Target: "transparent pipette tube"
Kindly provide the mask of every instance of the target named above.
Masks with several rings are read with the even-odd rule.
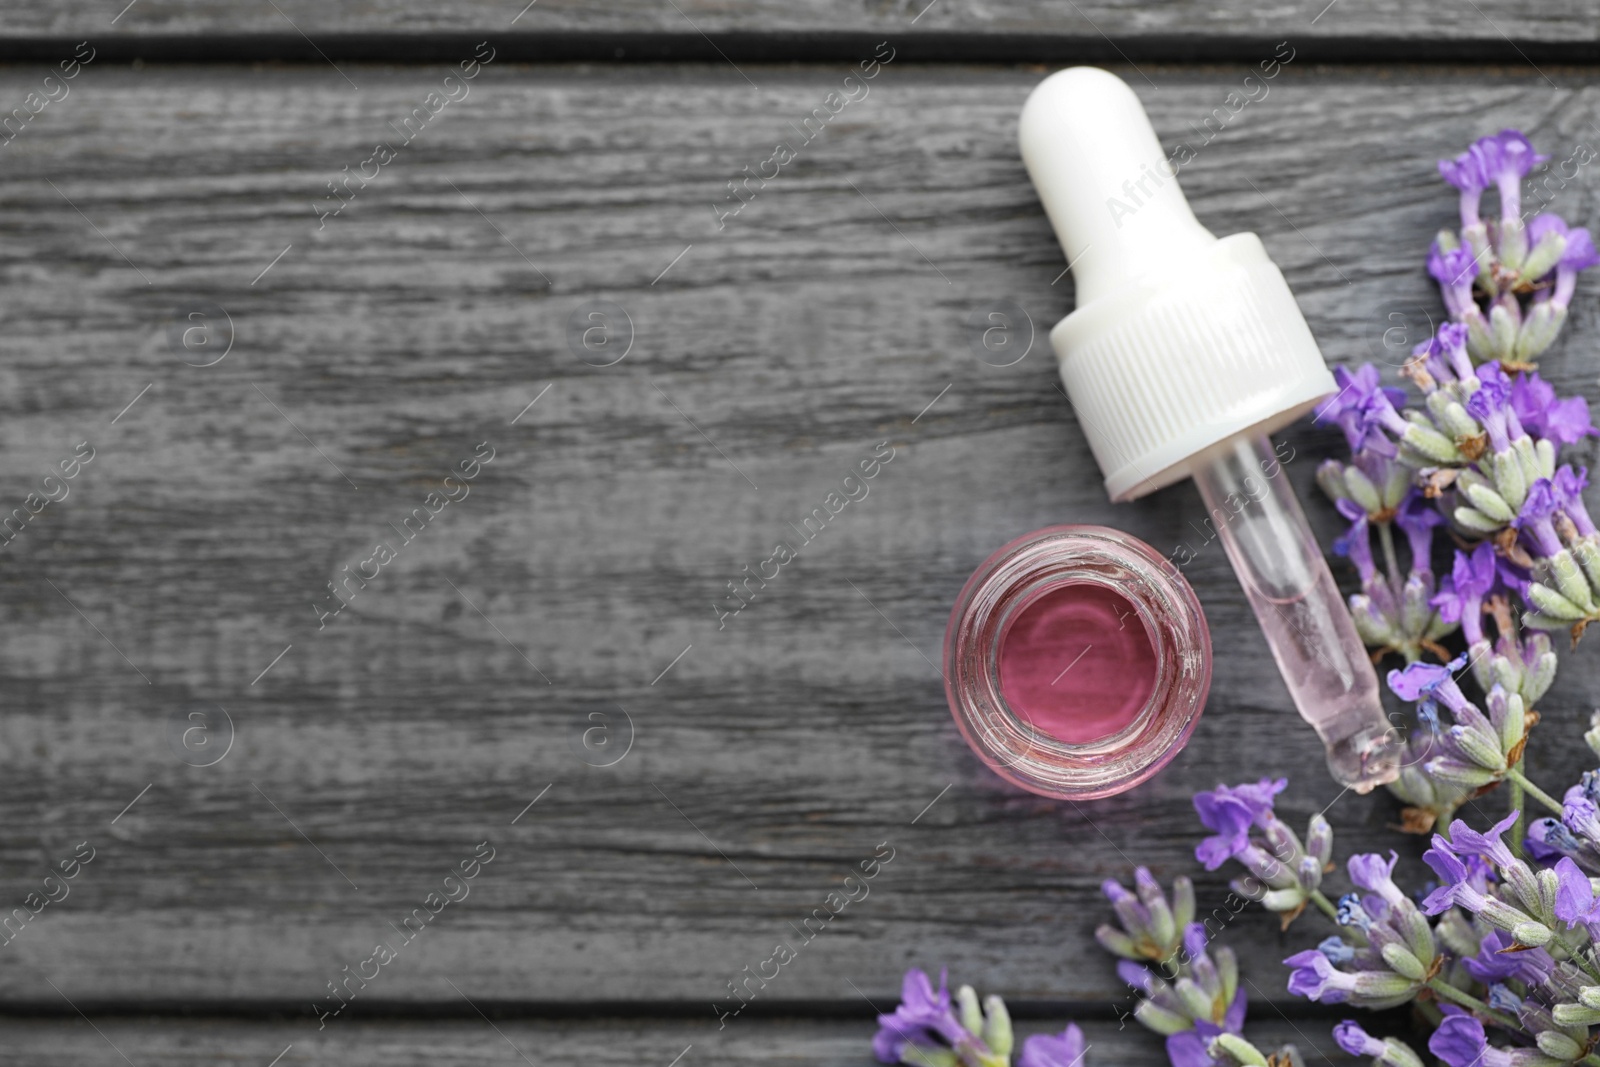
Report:
[[[1299,712],[1323,740],[1332,776],[1349,788],[1362,794],[1397,777],[1401,740],[1382,710],[1376,673],[1268,437],[1240,435],[1194,458],[1191,473],[1207,508],[1211,527],[1217,531]]]

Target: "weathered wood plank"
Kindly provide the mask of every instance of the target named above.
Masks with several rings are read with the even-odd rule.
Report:
[[[719,230],[727,182],[764,159],[840,80],[836,69],[758,70],[759,91],[717,68],[521,71],[493,64],[319,230],[318,205],[445,78],[445,69],[361,70],[358,93],[328,70],[87,70],[0,153],[0,276],[5,280],[4,499],[17,506],[83,440],[95,458],[7,547],[0,573],[7,711],[0,723],[0,900],[18,905],[81,840],[98,850],[71,890],[6,947],[0,1001],[41,1007],[58,999],[170,1005],[252,1000],[310,1006],[487,839],[496,857],[374,983],[372,998],[424,1002],[465,994],[525,1004],[650,999],[712,1004],[885,841],[895,859],[763,994],[768,1000],[841,1000],[891,990],[903,965],[940,962],[1006,996],[1111,1004],[1117,979],[1092,944],[1100,881],[1146,861],[1165,879],[1193,869],[1192,790],[1271,770],[1294,778],[1283,807],[1299,820],[1320,809],[1367,847],[1388,846],[1389,803],[1337,796],[1268,659],[1219,547],[1206,546],[1186,571],[1208,609],[1220,652],[1210,707],[1190,747],[1166,773],[1127,796],[1077,808],[1018,794],[982,769],[954,734],[935,665],[948,606],[970,569],[1010,536],[1059,520],[1119,525],[1163,548],[1194,538],[1195,493],[1183,486],[1123,508],[1108,505],[1045,352],[1042,332],[1072,304],[1062,261],[1017,158],[1012,130],[1035,73],[894,67]],[[1256,227],[1287,273],[1332,361],[1380,355],[1391,309],[1435,300],[1419,263],[1429,237],[1455,210],[1431,163],[1481,132],[1520,123],[1559,159],[1593,134],[1597,88],[1585,77],[1553,92],[1538,76],[1312,76],[1291,67],[1183,171],[1199,216],[1220,233]],[[871,490],[722,630],[713,605],[879,441],[896,449]],[[481,441],[495,459],[321,632],[327,583],[368,556]],[[1568,778],[1587,762],[1572,744],[1600,671],[1590,649],[1568,660],[1529,758]],[[1238,82],[1219,72],[1172,75],[1143,93],[1168,144],[1187,138]],[[1000,369],[973,354],[967,317],[1000,299],[1028,308],[1040,336],[1025,360]],[[632,349],[612,367],[568,347],[573,313],[597,300],[620,304],[634,324]],[[169,740],[175,715],[232,715],[233,749],[212,767],[186,765]],[[1568,389],[1595,381],[1593,279],[1586,279],[1552,377]],[[171,344],[174,310],[225,307],[236,341],[221,363]],[[1279,995],[1284,942],[1262,916],[1244,915],[1234,939],[1265,994]],[[637,732],[626,758],[604,769],[579,759],[574,739],[625,709]],[[1300,429],[1290,475],[1303,492],[1332,435]],[[0,99],[22,99],[44,72],[0,71]],[[1559,203],[1592,212],[1586,170]],[[1200,879],[1208,907],[1222,901],[1222,875]]]
[[[281,1067],[326,1064],[342,1067],[517,1063],[519,1051],[531,1063],[592,1064],[600,1067],[677,1062],[687,1067],[764,1063],[821,1067],[861,1067],[875,1062],[869,1045],[875,1028],[869,1017],[835,1020],[750,1019],[722,1030],[685,1020],[589,1019],[567,1022],[516,1020],[496,1016],[489,1008],[490,1021],[475,1016],[466,1021],[349,1020],[322,1030],[292,1023],[110,1017],[93,1016],[93,1028],[81,1019],[5,1019],[0,1026],[9,1057],[41,1067],[117,1060],[116,1049],[135,1064],[265,1064],[282,1053]],[[1115,1023],[1082,1023],[1088,1047],[1083,1061],[1089,1067],[1167,1067],[1159,1038],[1134,1026],[1119,1031]],[[1274,1016],[1249,1026],[1249,1035],[1267,1049],[1292,1041],[1311,1063],[1325,1065],[1343,1058],[1328,1036],[1330,1019],[1291,1024]],[[1059,1032],[1062,1023],[1026,1021],[1017,1024],[1019,1042],[1032,1033]]]
[[[1395,4],[1377,0],[1307,0],[1269,5],[1227,0],[1206,4],[1147,4],[1132,0],[1029,0],[998,5],[976,0],[691,0],[673,4],[634,0],[597,4],[576,0],[472,0],[444,5],[408,0],[331,4],[307,0],[240,0],[222,6],[187,0],[65,0],[47,5],[7,3],[1,45],[12,58],[41,58],[27,51],[33,42],[91,37],[117,53],[206,59],[229,55],[301,60],[435,58],[439,40],[491,37],[520,58],[653,58],[814,60],[888,35],[919,58],[966,58],[993,62],[1154,60],[1259,59],[1254,50],[1287,37],[1319,59],[1366,61],[1491,57],[1510,64],[1559,61],[1590,64],[1600,24],[1597,0],[1502,0],[1470,6],[1443,2]]]

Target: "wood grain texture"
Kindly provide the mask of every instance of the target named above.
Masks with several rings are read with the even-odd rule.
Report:
[[[1127,796],[1076,807],[1020,794],[984,771],[955,735],[936,666],[948,606],[971,569],[1011,536],[1058,521],[1114,524],[1166,549],[1196,538],[1190,486],[1113,508],[1056,381],[1042,333],[1073,305],[1063,263],[1015,152],[1014,119],[1036,73],[891,67],[721,230],[712,207],[839,83],[840,69],[715,68],[519,69],[493,64],[318,231],[321,199],[443,81],[445,68],[333,70],[88,69],[0,153],[0,274],[7,291],[0,494],[14,508],[83,440],[96,457],[7,547],[0,575],[6,715],[0,721],[0,899],[18,905],[81,840],[98,850],[71,890],[6,946],[0,1000],[22,1009],[74,1002],[182,1008],[268,1002],[300,1016],[487,839],[496,858],[362,996],[434,1004],[464,994],[508,1003],[727,1002],[726,983],[770,954],[882,842],[895,859],[761,994],[768,1003],[891,999],[903,966],[942,964],[989,991],[1115,1010],[1117,978],[1092,942],[1101,882],[1145,862],[1163,879],[1195,871],[1192,791],[1272,769],[1293,779],[1282,808],[1297,822],[1324,808],[1346,841],[1389,847],[1390,801],[1339,796],[1278,678],[1219,546],[1206,546],[1186,571],[1209,614],[1220,655],[1206,718],[1173,767]],[[1197,214],[1219,234],[1255,228],[1284,269],[1331,361],[1381,358],[1394,311],[1438,307],[1420,258],[1455,207],[1431,163],[1484,132],[1519,124],[1558,159],[1595,136],[1597,88],[1589,77],[1320,75],[1289,68],[1182,172]],[[881,441],[895,449],[865,500],[851,505],[724,629],[713,605]],[[1535,773],[1563,783],[1588,763],[1577,740],[1600,669],[1588,647],[1567,659],[1530,754]],[[1131,72],[1168,146],[1186,138],[1238,83],[1234,72],[1169,73],[1152,89]],[[1248,912],[1232,937],[1263,1000],[1282,998],[1280,956],[1318,936]],[[1020,363],[991,367],[973,352],[968,317],[1004,299],[1027,308],[1039,336]],[[572,314],[598,300],[625,308],[634,335],[625,359],[599,368],[568,347]],[[1547,373],[1564,389],[1591,389],[1599,368],[1590,277]],[[171,743],[174,718],[223,708],[236,729],[228,756],[209,768],[183,763]],[[198,301],[226,309],[234,344],[221,363],[172,343],[174,318]],[[483,441],[496,457],[409,545],[394,530]],[[327,584],[385,540],[400,554],[320,632]],[[631,751],[612,767],[583,762],[578,737],[623,710],[635,725]],[[1304,495],[1334,436],[1300,427],[1288,473]],[[1557,200],[1571,219],[1593,221],[1593,177],[1585,171]],[[0,72],[0,100],[23,99],[42,70]],[[1208,909],[1224,896],[1222,872],[1198,880]],[[1337,516],[1314,501],[1313,520],[1331,538]]]
[[[561,1022],[510,1020],[490,1013],[490,1017],[446,1022],[353,1019],[322,1031],[290,1023],[189,1020],[178,1024],[159,1018],[93,1017],[93,1028],[83,1020],[9,1019],[0,1022],[8,1060],[45,1067],[119,1061],[118,1050],[134,1064],[211,1065],[222,1063],[264,1065],[280,1054],[279,1067],[381,1064],[390,1067],[538,1063],[664,1067],[682,1053],[681,1063],[717,1067],[758,1063],[795,1067],[864,1067],[875,1062],[869,1045],[875,1028],[870,1017],[823,1021],[776,1019],[746,1021],[723,1031],[682,1020],[603,1018]],[[1166,1067],[1160,1039],[1135,1027],[1119,1030],[1114,1022],[1082,1024],[1088,1046],[1084,1062],[1092,1067]],[[1252,1037],[1266,1049],[1293,1042],[1309,1064],[1326,1067],[1346,1060],[1329,1037],[1330,1019],[1291,1023],[1275,1017],[1252,1026]],[[1018,1022],[1018,1044],[1030,1034],[1059,1032],[1065,1020]]]
[[[798,55],[822,38],[856,35],[889,35],[951,52],[982,49],[992,41],[1033,59],[1057,44],[1094,48],[1108,38],[1143,55],[1205,57],[1207,49],[1234,47],[1238,41],[1293,39],[1326,46],[1360,41],[1367,48],[1418,58],[1489,53],[1518,62],[1517,46],[1588,63],[1580,46],[1595,43],[1600,27],[1596,0],[1496,0],[1462,5],[1443,0],[1399,5],[1378,0],[1304,0],[1266,5],[1234,0],[1203,4],[1151,4],[1128,0],[1026,0],[1002,4],[978,0],[687,0],[672,4],[624,0],[599,5],[578,0],[472,0],[444,5],[412,0],[368,0],[331,4],[305,0],[239,0],[223,5],[194,0],[68,0],[43,6],[12,1],[4,5],[5,37],[12,40],[87,36],[111,42],[127,39],[254,37],[261,44],[315,58],[306,37],[322,49],[351,55],[372,49],[365,35],[382,35],[385,49],[412,46],[435,34],[502,35],[507,45],[536,49],[551,35],[574,35],[566,46],[580,44],[586,34],[623,35],[622,45],[707,54],[701,34],[719,37],[719,46]]]

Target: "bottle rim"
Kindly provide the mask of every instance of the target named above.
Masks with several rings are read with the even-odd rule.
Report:
[[[1135,537],[1103,526],[1056,525],[1017,537],[990,556],[968,579],[956,601],[947,626],[944,653],[944,681],[950,709],[965,742],[996,774],[1030,792],[1060,799],[1083,800],[1118,794],[1150,778],[1177,755],[1194,731],[1203,710],[1211,679],[1212,653],[1208,625],[1197,597],[1176,566]],[[1129,722],[1115,732],[1086,742],[1066,742],[1034,726],[1007,704],[1000,685],[999,654],[1010,625],[1025,608],[1053,590],[1082,583],[1111,589],[1131,606],[1145,628],[1157,665],[1150,695]]]

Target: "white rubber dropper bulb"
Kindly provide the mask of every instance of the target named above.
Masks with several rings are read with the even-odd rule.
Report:
[[[1169,272],[1211,250],[1218,240],[1194,216],[1138,98],[1119,77],[1098,68],[1074,67],[1050,77],[1031,94],[1023,110],[1018,130],[1023,158],[1071,267],[1080,308],[1142,278]]]

